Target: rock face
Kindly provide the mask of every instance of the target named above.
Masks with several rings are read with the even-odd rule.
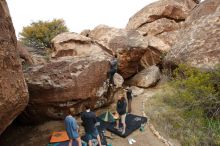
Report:
[[[119,67],[119,73],[124,77],[122,78],[127,78],[133,75],[138,72],[141,68],[140,64],[139,62],[144,53],[147,51],[148,45],[148,41],[143,38],[137,31],[129,31],[124,34],[123,34],[116,36],[110,40],[109,44],[109,48],[111,48],[114,53],[117,54],[119,62],[118,69]],[[151,57],[154,58],[154,56]]]
[[[178,23],[186,19],[186,18],[189,14],[190,10],[192,10],[196,5],[196,3],[192,0],[164,0],[162,1],[158,1],[148,5],[138,12],[133,16],[130,18],[126,28],[129,29],[133,29],[144,32],[145,35],[149,34],[153,35],[168,31],[175,30],[173,29],[178,29]]]
[[[63,119],[68,113],[68,109],[72,109],[71,110],[73,114],[78,114],[84,110],[84,104],[88,102],[94,107],[92,108],[97,108],[107,104],[111,102],[111,101],[106,94],[108,89],[105,83],[110,66],[107,56],[97,54],[96,56],[80,57],[61,57],[56,60],[52,60],[47,64],[30,68],[25,73],[30,95],[30,101],[28,107],[22,117],[22,118],[26,118],[26,121],[31,120],[35,121],[51,119]]]
[[[28,102],[28,93],[25,81],[23,75],[20,60],[19,62],[19,57],[17,47],[17,41],[15,35],[15,33],[11,19],[6,1],[4,0],[0,0],[0,65],[0,119],[0,134],[4,131],[7,126],[10,125],[13,120],[23,111],[26,106]]]
[[[124,77],[122,78],[127,78],[133,75],[139,71],[140,70],[151,65],[157,64],[160,60],[161,51],[162,51],[166,50],[168,46],[164,44],[162,40],[158,38],[144,37],[138,32],[134,30],[128,30],[118,29],[110,27],[103,25],[101,25],[90,31],[89,36],[90,37],[95,40],[107,49],[115,54],[117,54],[119,62],[119,73]],[[151,46],[147,45],[151,43]],[[159,43],[157,42],[160,41]]]
[[[52,42],[54,50],[52,57],[72,56],[87,56],[99,53],[100,52],[102,52],[102,49],[99,45],[95,44],[93,40],[85,36],[74,33],[67,32],[65,33],[60,34],[53,39]]]
[[[147,41],[148,39],[148,45],[153,48],[161,52],[162,53],[166,53],[172,48],[170,46],[166,44],[163,40],[158,37],[147,35],[149,36],[146,36]]]
[[[165,32],[161,34],[157,35],[157,37],[161,39],[165,44],[170,46],[169,50],[170,50],[172,46],[176,43],[176,41],[180,40],[182,38],[178,38],[181,37],[181,33],[180,35],[178,30],[174,30],[176,31]]]
[[[153,47],[155,50],[155,47],[164,53],[168,52],[176,41],[176,32],[182,27],[183,23],[188,16],[190,15],[190,11],[196,6],[199,1],[187,0],[160,0],[162,1],[157,1],[146,6],[129,19],[129,21],[126,28],[128,30],[136,30],[139,32],[149,40],[149,46]],[[143,63],[144,61],[143,59],[142,61],[142,65],[146,66],[150,66],[146,64],[148,63]],[[147,56],[149,55],[144,55]]]
[[[126,35],[127,32],[125,30],[121,29],[119,29],[107,26],[108,25],[100,25],[94,28],[94,29],[90,31],[88,36],[94,40],[98,41],[99,44],[103,46],[111,52],[109,53],[112,53],[112,49],[109,46],[109,44],[111,40],[112,39],[117,36]]]
[[[189,26],[187,28],[180,31],[181,37],[181,39],[177,42],[175,44],[165,58],[165,62],[168,63],[175,63],[173,64],[183,63],[187,64],[191,66],[203,69],[215,69],[215,67],[220,61],[220,10],[220,6],[216,11],[215,13],[205,16],[207,17],[202,17],[196,20]]]
[[[160,78],[160,71],[158,67],[156,66],[152,66],[148,68],[143,70],[137,74],[128,81],[128,85],[129,83],[130,85],[139,87],[146,88],[156,84],[157,82]]]
[[[156,35],[160,34],[164,32],[168,32],[179,29],[181,25],[178,23],[176,21],[165,18],[161,18],[161,19],[156,20],[147,24],[148,25],[144,25],[137,29],[143,36],[152,35]]]
[[[193,21],[198,19],[203,16],[207,16],[207,15],[215,13],[215,12],[217,8],[220,4],[220,1],[218,0],[205,0],[194,9],[192,11],[190,14],[190,15],[186,20],[187,25],[190,25]]]

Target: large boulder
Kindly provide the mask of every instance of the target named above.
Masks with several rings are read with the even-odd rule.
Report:
[[[148,5],[142,9],[129,19],[126,29],[134,29],[140,31],[144,35],[148,35],[148,34],[152,35],[156,35],[165,32],[175,30],[179,28],[179,24],[178,23],[185,20],[189,14],[192,9],[197,5],[195,1],[191,0],[160,0],[162,1],[157,1]]]
[[[119,67],[119,73],[124,77],[122,78],[126,78],[130,77],[135,74],[140,70],[143,68],[140,64],[140,60],[147,50],[149,53],[149,57],[156,60],[154,54],[150,54],[151,50],[152,49],[148,49],[148,40],[147,40],[136,31],[127,31],[125,32],[127,33],[116,36],[110,40],[109,44],[109,48],[111,48],[114,53],[117,54],[119,62],[118,69]]]
[[[19,60],[19,56],[17,48],[17,42],[14,29],[13,26],[6,1],[4,0],[0,0],[0,55],[0,108],[0,135],[24,109],[26,106],[28,102],[28,93],[25,81],[23,75],[20,61]]]
[[[126,35],[127,32],[126,31],[122,29],[118,29],[113,27],[110,27],[106,25],[98,25],[98,26],[94,28],[94,29],[90,31],[88,36],[94,40],[98,41],[99,44],[105,47],[111,52],[112,52],[111,47],[110,49],[109,44],[111,40],[111,39],[119,35],[119,36],[122,35]]]
[[[125,30],[134,30],[138,31],[142,35],[143,35],[148,42],[148,46],[149,46],[144,54],[141,58],[140,63],[141,67],[146,68],[152,65],[155,65],[161,62],[161,58],[170,50],[177,40],[177,36],[179,35],[178,30],[181,29],[186,18],[190,15],[190,11],[196,6],[199,1],[187,0],[163,0],[157,1],[148,5],[142,9],[130,18]]]
[[[172,31],[177,30],[179,29],[181,25],[178,23],[176,21],[165,18],[160,18],[162,19],[159,19],[147,24],[148,25],[144,25],[137,29],[143,36],[150,35],[157,35],[165,32],[169,32]]]
[[[92,39],[82,35],[76,33],[70,32],[66,32],[56,36],[56,37],[52,39],[52,44],[54,51],[52,54],[52,57],[56,57],[71,56],[88,56],[96,54],[103,51],[101,47],[95,43]]]
[[[138,31],[132,30],[126,30],[109,27],[104,25],[100,25],[95,28],[95,29],[90,31],[89,36],[90,37],[95,40],[103,46],[108,50],[112,52],[112,54],[117,54],[119,62],[119,73],[124,77],[122,78],[126,78],[130,77],[136,73],[140,70],[146,67],[157,64],[160,60],[161,53],[168,49],[169,46],[163,43],[161,39],[153,37],[143,37]],[[151,44],[150,46],[147,44]],[[140,62],[145,62],[143,63]]]
[[[159,64],[161,62],[162,54],[160,51],[154,48],[149,46],[147,50],[144,54],[143,53],[139,63],[142,68],[147,68],[153,65]]]
[[[130,85],[140,87],[145,88],[155,85],[160,78],[160,71],[158,67],[156,66],[152,66],[150,67],[145,69],[138,73],[128,81],[128,85],[129,83]]]
[[[166,55],[165,60],[165,64],[175,64],[184,63],[189,65],[195,67],[202,69],[215,69],[216,65],[220,63],[220,10],[220,6],[216,11],[216,12],[205,17],[201,17],[198,19],[193,21],[191,25],[184,29],[179,32],[181,35],[180,39],[175,44],[172,48],[170,52]]]
[[[111,99],[107,95],[108,86],[105,82],[108,78],[107,74],[110,68],[110,64],[108,60],[108,56],[101,54],[96,54],[98,55],[83,57],[61,57],[55,60],[52,60],[48,63],[44,65],[40,65],[32,67],[25,71],[25,75],[29,90],[30,96],[30,101],[26,111],[20,118],[24,121],[36,121],[34,122],[42,121],[50,119],[63,119],[68,113],[69,108],[72,112],[72,114],[78,114],[84,110],[84,104],[88,103],[92,105],[92,108],[98,108],[111,102]]]
[[[148,45],[153,48],[161,52],[162,53],[167,53],[171,48],[172,47],[165,42],[165,41],[158,37],[149,35],[147,36],[146,37],[147,41],[148,39]]]

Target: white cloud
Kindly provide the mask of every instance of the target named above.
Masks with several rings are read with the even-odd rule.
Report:
[[[115,27],[121,28],[125,27],[130,17],[142,8],[148,4],[157,0],[61,0],[7,0],[16,32],[17,35],[22,30],[23,26],[28,26],[31,22],[41,20],[51,20],[55,18],[63,18],[70,30],[76,32],[80,32],[84,29],[92,29],[96,26],[100,24],[104,24]]]

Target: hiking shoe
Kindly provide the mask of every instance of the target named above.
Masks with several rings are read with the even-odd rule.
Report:
[[[123,130],[124,129],[121,128],[117,129],[119,132],[123,132]]]
[[[137,140],[131,139],[131,140],[134,144],[136,141]]]
[[[130,145],[133,144],[133,143],[129,137],[128,142]]]
[[[125,130],[122,130],[122,135],[126,134],[125,133]]]

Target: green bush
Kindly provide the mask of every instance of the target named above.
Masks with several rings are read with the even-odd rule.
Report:
[[[55,36],[61,33],[69,31],[65,24],[64,20],[60,19],[55,19],[51,21],[40,21],[31,23],[29,26],[24,27],[22,31],[19,35],[20,35],[20,39],[24,45],[25,44],[27,46],[39,49],[50,48],[51,48],[50,42]]]
[[[220,90],[219,86],[220,86],[218,81],[220,80],[220,70],[210,72],[206,72],[198,71],[200,70],[194,68],[188,67],[185,65],[180,65],[174,72],[174,77],[172,83],[171,81],[171,86],[177,88],[175,96],[177,97],[171,99],[176,103],[178,103],[178,107],[183,107],[187,110],[192,110],[200,108],[202,109],[204,114],[209,117],[216,117],[214,118],[220,117]],[[177,102],[180,101],[182,102]]]
[[[220,74],[220,69],[210,72],[204,72],[197,69],[189,67],[185,65],[180,65],[174,72],[174,77],[170,84],[172,88],[175,88],[174,93],[166,98],[165,102],[173,107],[181,109],[182,113],[181,117],[182,116],[186,123],[185,128],[189,130],[183,130],[183,135],[191,135],[188,133],[194,133],[189,137],[185,136],[185,145],[195,144],[198,145],[220,145],[220,90],[219,86]]]
[[[189,67],[185,65],[179,65],[179,67],[174,71],[172,80],[167,84],[163,86],[163,91],[159,94],[147,101],[146,108],[148,109],[147,114],[151,117],[151,121],[156,125],[156,127],[171,137],[178,139],[183,146],[220,146],[220,83],[220,69],[213,71],[208,72],[204,72],[194,68]]]

